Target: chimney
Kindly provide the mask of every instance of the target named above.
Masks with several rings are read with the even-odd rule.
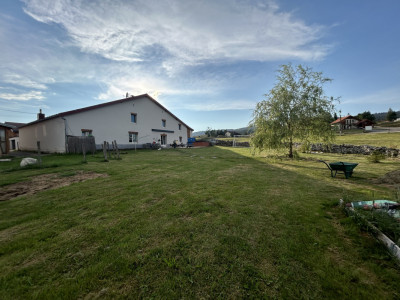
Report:
[[[41,120],[45,119],[45,114],[42,113],[42,109],[40,109],[40,111],[37,115],[37,120]]]

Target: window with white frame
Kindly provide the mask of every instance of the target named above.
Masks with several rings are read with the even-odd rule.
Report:
[[[166,120],[164,119],[162,119],[162,127],[166,127]]]
[[[181,124],[178,124],[178,129],[181,130]]]
[[[138,142],[138,132],[129,132],[129,143],[134,143]]]

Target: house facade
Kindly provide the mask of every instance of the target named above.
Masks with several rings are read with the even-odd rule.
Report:
[[[341,128],[342,129],[350,129],[357,128],[357,125],[356,125],[360,120],[356,117],[349,115],[344,117],[339,118],[331,123],[331,126],[336,126]]]
[[[100,149],[104,141],[110,142],[116,140],[118,147],[122,149],[131,148],[140,148],[147,144],[158,143],[166,146],[174,142],[186,144],[193,130],[149,95],[145,94],[138,96],[133,96],[110,102],[61,113],[45,118],[43,114],[38,113],[38,120],[25,125],[19,129],[19,145],[21,150],[32,151],[37,150],[37,142],[40,141],[41,151],[55,153],[67,153],[68,136],[95,136],[96,148]]]

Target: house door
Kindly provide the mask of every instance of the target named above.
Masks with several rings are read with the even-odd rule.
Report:
[[[0,154],[5,154],[6,152],[6,142],[5,129],[0,129]]]
[[[163,134],[165,135],[161,135],[161,145],[166,145],[167,143],[167,135]]]

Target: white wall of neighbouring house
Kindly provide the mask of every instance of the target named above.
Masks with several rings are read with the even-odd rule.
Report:
[[[41,151],[45,152],[54,153],[65,153],[65,131],[64,120],[60,118],[55,118],[53,119],[46,120],[19,128],[19,147],[21,151],[37,151],[37,142],[40,141]]]
[[[181,136],[183,144],[187,144],[188,132],[188,128],[167,111],[150,99],[145,97],[128,99],[126,101],[88,110],[73,114],[64,116],[67,124],[67,135],[82,136],[82,130],[90,130],[96,141],[97,149],[101,148],[101,144],[105,141],[110,143],[115,139],[120,148],[128,148],[141,147],[143,144],[156,142],[157,144],[161,139],[161,135],[166,135],[166,144],[172,144],[174,140],[179,141]],[[138,132],[138,143],[129,143],[129,132]],[[136,114],[136,123],[131,122],[131,114]],[[165,127],[163,127],[162,119],[166,122]],[[179,124],[181,124],[181,128],[179,130]]]

